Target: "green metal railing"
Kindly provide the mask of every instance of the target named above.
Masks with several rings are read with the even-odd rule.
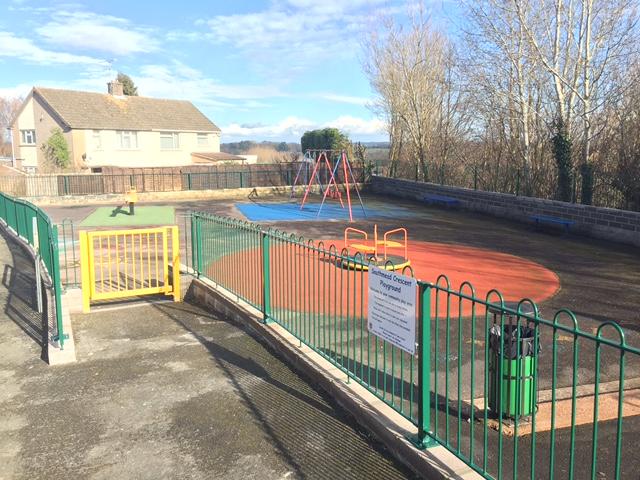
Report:
[[[193,269],[262,311],[265,322],[275,322],[325,358],[417,426],[417,446],[442,445],[485,478],[619,478],[634,476],[638,469],[623,463],[623,438],[634,438],[633,424],[625,424],[625,391],[640,384],[640,350],[627,344],[625,333],[617,323],[585,319],[585,329],[581,329],[574,314],[563,308],[547,320],[533,302],[524,298],[514,309],[495,289],[480,296],[468,281],[455,290],[443,274],[432,282],[418,281],[417,341],[416,355],[411,355],[369,333],[367,326],[367,275],[362,272],[364,258],[349,256],[335,247],[242,221],[195,212],[191,227]],[[514,327],[516,344],[520,343],[521,327],[527,325],[533,330],[533,350],[536,354],[528,367],[534,374],[528,379],[538,404],[527,418],[507,419],[503,383],[490,384],[490,355],[504,358],[504,343],[491,350],[492,326],[503,332],[509,323]],[[510,380],[507,385],[514,384],[514,404],[523,404],[522,380]],[[491,387],[496,388],[497,410],[488,408]],[[496,366],[499,379],[511,375],[499,361]],[[514,360],[515,372],[522,372],[523,356]]]
[[[431,423],[424,427],[428,436],[447,448],[486,478],[601,478],[626,478],[635,471],[629,468],[623,475],[622,450],[623,428],[626,382],[636,389],[637,383],[629,381],[639,378],[640,350],[627,344],[623,329],[616,322],[594,322],[593,333],[581,329],[575,316],[570,310],[561,309],[549,320],[541,317],[537,306],[528,299],[521,300],[516,309],[506,307],[500,293],[495,290],[489,291],[484,299],[477,298],[472,284],[465,283],[458,289],[452,289],[446,276],[442,276],[433,284],[421,284],[432,298],[431,321],[422,323],[431,329],[426,338],[431,338],[429,369],[433,372],[432,386]],[[517,327],[529,324],[534,330],[535,350],[546,352],[535,357],[534,392],[546,395],[545,421],[548,427],[538,432],[539,412],[535,408],[526,422],[505,422],[500,405],[495,416],[486,407],[489,394],[489,338],[491,325],[497,324],[502,332],[507,318]],[[606,422],[600,422],[599,407],[606,395],[615,405]],[[527,305],[533,306],[534,314],[523,314],[520,309]],[[589,462],[578,462],[575,457],[589,454]],[[559,422],[560,402],[564,402],[564,418]],[[600,439],[599,430],[602,423],[608,432]],[[515,388],[516,403],[520,402],[520,388]],[[516,371],[520,371],[522,358],[518,356]],[[628,367],[632,370],[633,379],[625,375]],[[523,436],[518,430],[524,428],[530,433]],[[499,356],[503,356],[504,345],[501,341]],[[493,419],[495,432],[488,427]],[[605,381],[608,387],[605,391],[600,388]],[[502,392],[498,392],[498,402],[502,399]],[[520,340],[518,327],[516,342]],[[557,396],[564,391],[562,400]]]
[[[26,201],[17,199],[0,192],[0,218],[5,222],[9,229],[32,246],[40,257],[51,280],[55,304],[56,326],[57,331],[54,340],[58,341],[61,349],[64,348],[65,335],[63,329],[62,318],[61,295],[62,291],[60,273],[58,242],[58,231],[57,226],[53,225],[50,218],[41,209]]]

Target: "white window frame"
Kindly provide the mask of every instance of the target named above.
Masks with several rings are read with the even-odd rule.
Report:
[[[160,132],[160,150],[177,150],[180,148],[179,133],[177,132]],[[163,146],[163,140],[167,140],[168,138],[171,142],[171,147]]]
[[[137,150],[138,146],[137,131],[131,131],[118,130],[116,133],[117,143],[118,149],[123,150]],[[127,139],[129,144],[130,145],[126,146],[125,145],[124,139]]]
[[[209,135],[206,133],[197,133],[197,146],[208,146],[209,144]]]
[[[93,130],[92,133],[92,143],[95,151],[100,151],[103,149],[102,142],[102,135],[100,130]]]
[[[24,145],[36,145],[36,134],[35,129],[23,129],[25,130],[20,130],[21,136],[21,144]]]

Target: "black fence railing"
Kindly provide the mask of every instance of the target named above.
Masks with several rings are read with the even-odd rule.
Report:
[[[304,164],[301,170],[299,162],[272,166],[258,165],[240,167],[234,170],[226,169],[207,171],[185,172],[174,171],[168,172],[105,173],[97,174],[71,174],[10,176],[0,177],[0,191],[22,197],[49,197],[54,196],[120,194],[129,191],[133,186],[139,193],[246,188],[291,186],[294,182],[301,185],[309,176],[310,164]],[[364,181],[362,168],[353,168],[354,176],[360,181]],[[322,171],[320,175],[320,179],[328,179],[331,173]],[[341,174],[337,174],[337,181],[341,181]]]
[[[532,170],[529,174],[529,181],[521,168],[491,164],[431,165],[427,181],[441,185],[485,191],[527,196],[546,199],[559,200],[557,189],[557,173],[553,168]],[[640,180],[633,184],[633,178],[628,178],[624,182],[620,180],[621,173],[598,166],[593,169],[593,187],[591,204],[595,206],[634,211],[640,211]],[[377,164],[375,170],[376,174],[412,180],[421,180],[416,169],[404,164],[393,173],[388,165]],[[582,179],[580,170],[576,169],[572,174],[571,183],[571,203],[583,203],[581,188]]]

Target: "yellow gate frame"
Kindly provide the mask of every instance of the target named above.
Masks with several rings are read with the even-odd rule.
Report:
[[[153,294],[163,294],[173,296],[176,302],[180,302],[180,279],[179,234],[177,225],[153,228],[98,231],[80,231],[81,280],[84,312],[89,312],[91,301],[114,299]],[[170,264],[172,268],[172,279],[169,272]],[[169,249],[169,236],[171,240],[171,253]]]

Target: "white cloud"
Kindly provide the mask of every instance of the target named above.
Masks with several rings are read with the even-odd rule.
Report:
[[[104,62],[98,59],[89,56],[73,54],[51,50],[44,49],[34,44],[32,40],[27,38],[17,37],[12,33],[4,31],[0,31],[0,57],[9,57],[18,58],[27,63],[32,63],[44,65],[63,64],[85,64],[92,65],[104,64]]]
[[[228,44],[245,55],[253,65],[265,72],[280,76],[308,69],[316,64],[320,72],[323,61],[334,61],[339,58],[354,58],[359,48],[360,34],[366,28],[367,20],[376,13],[383,0],[297,0],[277,1],[273,0],[265,10],[253,13],[215,16],[207,21],[210,31],[209,40],[219,44]]]
[[[63,12],[55,13],[53,20],[36,29],[37,33],[50,43],[80,50],[92,50],[105,52],[116,55],[128,55],[136,53],[145,53],[155,50],[158,46],[157,42],[152,37],[149,30],[134,26],[127,19],[106,15],[100,15],[89,12]]]
[[[368,98],[355,96],[335,94],[331,93],[320,93],[315,96],[321,99],[328,100],[333,102],[350,104],[354,105],[365,106],[371,103],[372,99]]]
[[[0,97],[5,98],[25,98],[33,86],[25,84],[19,84],[12,87],[0,87]]]
[[[320,128],[332,127],[337,128],[349,134],[351,138],[374,136],[378,137],[385,134],[385,126],[383,122],[377,119],[366,119],[349,116],[342,116],[324,123],[293,116],[289,116],[279,122],[269,125],[245,125],[233,123],[221,128],[224,137],[260,139],[266,138],[281,139],[299,138],[305,131]]]
[[[223,135],[227,136],[236,137],[269,138],[280,138],[301,136],[307,130],[314,128],[314,122],[309,120],[293,116],[290,116],[275,124],[269,125],[242,125],[234,123],[222,128]]]
[[[362,135],[377,135],[385,133],[385,123],[378,119],[366,119],[350,116],[340,116],[334,120],[325,124],[324,127],[334,127],[346,132],[353,136]]]
[[[248,107],[264,107],[263,103],[256,101],[261,99],[270,98],[281,95],[278,89],[272,86],[239,84],[233,85],[224,84],[204,76],[201,72],[175,60],[171,65],[146,65],[142,66],[138,75],[131,75],[134,81],[143,95],[166,98],[188,99],[197,103],[215,106],[232,106],[238,104],[228,102],[228,100],[241,101],[241,105]]]
[[[385,3],[387,0],[352,0],[348,1],[340,0],[285,0],[285,4],[314,14],[335,15],[339,15],[351,10],[367,7],[373,7]]]
[[[201,72],[175,60],[170,65],[143,65],[139,70],[139,74],[130,74],[141,95],[159,98],[181,99],[191,101],[201,106],[246,111],[268,108],[270,104],[265,99],[283,96],[275,87],[259,85],[236,85],[224,84],[205,76]],[[73,89],[106,93],[106,83],[114,78],[115,72],[109,70],[103,65],[86,65],[76,77],[65,81],[40,79],[34,79],[34,84],[21,84],[0,88],[0,96],[25,96],[33,85],[54,88]]]

